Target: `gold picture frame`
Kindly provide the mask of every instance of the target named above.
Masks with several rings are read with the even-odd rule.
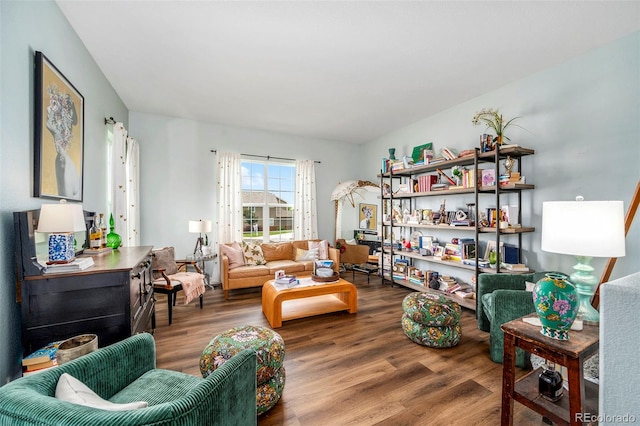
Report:
[[[377,205],[371,204],[360,203],[358,207],[359,221],[359,229],[372,230],[377,230]]]

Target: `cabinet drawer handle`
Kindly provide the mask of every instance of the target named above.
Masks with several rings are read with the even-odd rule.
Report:
[[[131,279],[137,279],[141,278],[141,273],[139,272],[136,273],[131,275]]]

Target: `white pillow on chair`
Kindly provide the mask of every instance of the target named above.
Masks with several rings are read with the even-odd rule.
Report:
[[[82,382],[67,373],[63,373],[59,379],[56,388],[55,397],[61,400],[80,405],[111,411],[121,411],[138,409],[147,407],[148,403],[144,401],[139,401],[123,404],[117,404],[103,399],[94,392]]]

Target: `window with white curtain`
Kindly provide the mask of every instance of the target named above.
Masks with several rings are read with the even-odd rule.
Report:
[[[294,162],[268,160],[253,160],[241,159],[242,177],[243,237],[244,241],[256,241],[273,242],[290,241],[294,239],[294,218],[296,175],[296,168]]]

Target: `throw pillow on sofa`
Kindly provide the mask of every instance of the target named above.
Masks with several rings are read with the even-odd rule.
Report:
[[[56,387],[55,396],[57,399],[80,405],[104,410],[115,411],[131,410],[148,407],[147,401],[139,401],[122,404],[117,404],[103,399],[82,382],[67,373],[63,373],[59,379]]]
[[[245,260],[243,250],[241,246],[237,242],[233,242],[233,243],[229,245],[222,244],[220,247],[222,254],[227,256],[229,260],[229,270],[245,265]]]
[[[245,261],[245,265],[249,266],[262,265],[266,264],[265,260],[260,243],[250,242],[249,243],[242,241],[242,248],[244,256]]]
[[[323,260],[328,259],[328,240],[314,241],[309,240],[308,243],[308,248],[311,249],[318,249],[318,259]]]
[[[266,262],[274,261],[279,260],[294,260],[294,254],[293,245],[289,242],[285,242],[283,243],[265,243],[261,244],[262,253]]]
[[[318,259],[318,249],[314,249],[306,250],[297,248],[296,251],[295,260],[298,261],[313,261]]]

